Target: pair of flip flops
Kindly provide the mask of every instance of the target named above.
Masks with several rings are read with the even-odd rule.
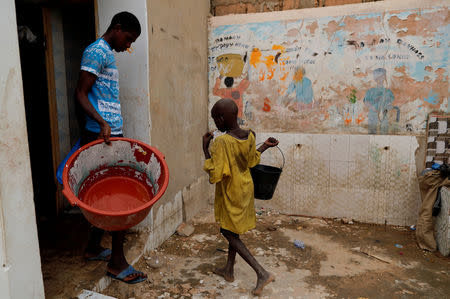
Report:
[[[133,274],[139,274],[143,275],[145,273],[135,270],[130,264],[128,267],[117,275],[113,274],[108,271],[106,274],[110,277],[121,281],[129,284],[133,284],[141,282],[146,280],[148,278],[140,276],[139,276],[131,280],[125,280],[126,278],[127,277]],[[109,249],[105,249],[96,256],[94,257],[86,258],[87,261],[109,261],[112,251]]]
[[[137,274],[144,275],[144,273],[136,270],[130,264],[128,267],[117,275],[115,275],[109,272],[108,270],[107,275],[108,276],[114,279],[124,282],[128,284],[134,284],[145,281],[147,277],[138,276],[135,278],[131,280],[125,280],[125,278],[133,274]]]
[[[88,258],[86,258],[86,261],[109,261],[110,257],[112,252],[111,249],[105,249],[96,256]]]

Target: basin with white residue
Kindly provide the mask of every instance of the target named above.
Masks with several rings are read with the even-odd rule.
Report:
[[[155,148],[136,140],[125,138],[111,138],[111,145],[107,145],[101,140],[97,140],[82,147],[69,158],[65,166],[63,174],[64,195],[72,205],[79,206],[87,220],[95,226],[105,230],[112,231],[124,230],[141,222],[148,214],[153,204],[159,200],[167,188],[169,177],[169,171],[163,155]]]

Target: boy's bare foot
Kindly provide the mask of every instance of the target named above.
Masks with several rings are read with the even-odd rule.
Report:
[[[258,296],[262,293],[263,288],[271,282],[275,281],[275,276],[272,274],[268,272],[266,272],[266,274],[261,277],[258,277],[257,284],[255,288],[252,292],[253,295]]]
[[[213,273],[223,277],[227,282],[233,282],[234,280],[234,276],[233,274],[228,272],[225,268],[215,268],[213,271]]]

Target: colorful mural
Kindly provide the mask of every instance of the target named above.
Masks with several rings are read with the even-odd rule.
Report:
[[[437,7],[430,9],[416,9],[294,20],[285,20],[231,25],[211,26],[209,37],[209,65],[210,101],[211,105],[221,98],[231,98],[238,104],[240,122],[246,126],[265,131],[321,133],[417,134],[424,134],[429,111],[448,111],[448,96],[449,92],[448,69],[450,20],[448,7]]]

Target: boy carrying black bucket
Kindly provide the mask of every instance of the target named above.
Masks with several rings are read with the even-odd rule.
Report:
[[[203,136],[203,147],[206,160],[204,169],[209,175],[211,184],[216,183],[215,202],[215,218],[220,224],[220,231],[229,243],[227,263],[224,268],[216,269],[212,272],[223,277],[228,282],[234,281],[234,268],[236,252],[255,270],[257,276],[257,283],[252,295],[260,295],[266,285],[275,280],[275,276],[264,269],[251,254],[238,235],[255,228],[256,220],[254,205],[254,189],[250,169],[259,163],[261,153],[270,147],[276,146],[279,142],[274,138],[269,138],[256,151],[255,134],[252,130],[244,130],[239,127],[237,120],[238,108],[234,101],[227,99],[221,99],[212,107],[211,114],[218,129],[226,134],[217,137],[211,146],[211,154],[208,148],[213,135],[210,131]]]

